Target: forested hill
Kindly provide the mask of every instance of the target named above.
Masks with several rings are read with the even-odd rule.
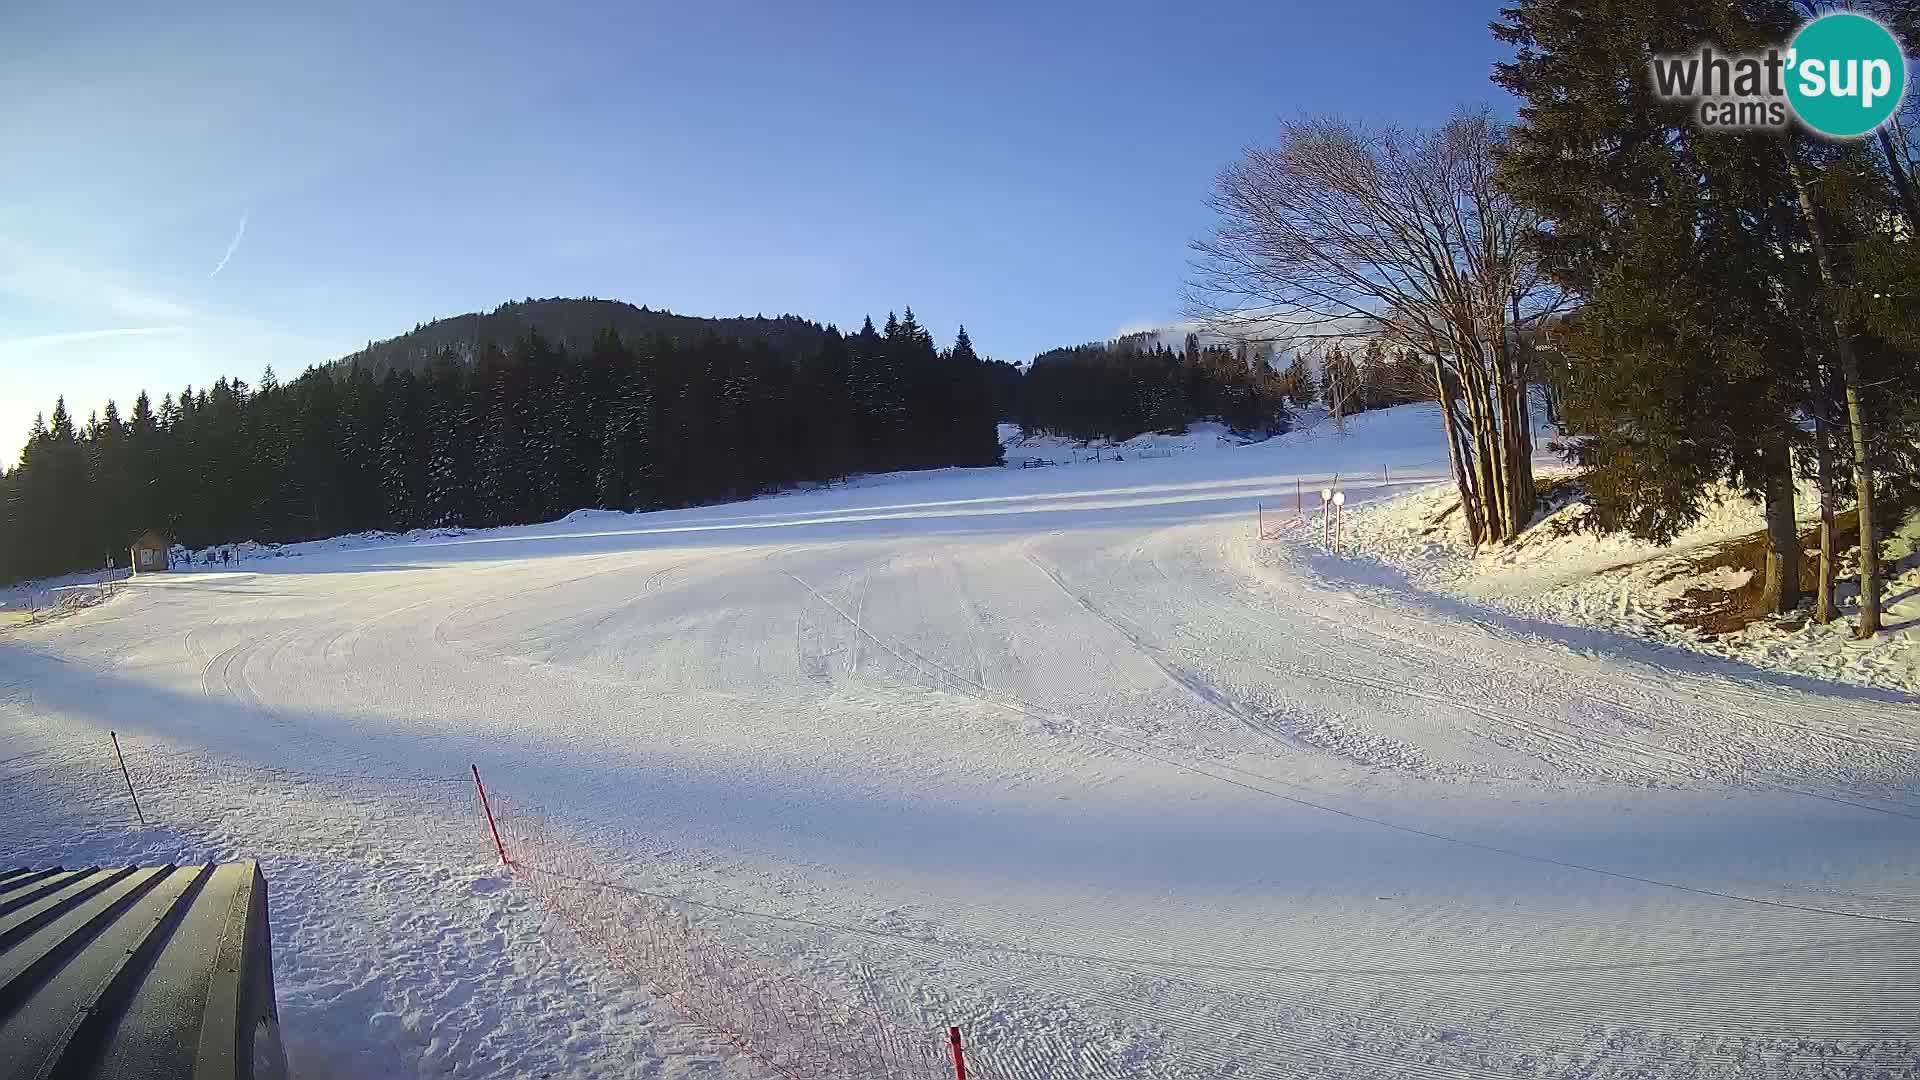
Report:
[[[576,351],[588,348],[596,334],[611,328],[629,342],[659,335],[685,344],[707,336],[745,341],[764,341],[780,354],[795,356],[815,351],[827,332],[822,325],[793,315],[710,318],[682,315],[623,302],[593,298],[530,299],[505,303],[487,313],[474,312],[435,320],[396,337],[374,343],[335,362],[340,369],[366,368],[377,381],[392,371],[424,373],[448,350],[469,363],[491,344],[505,350],[532,331],[558,347]]]
[[[244,540],[295,541],[350,532],[506,525],[551,520],[581,507],[649,511],[740,498],[865,472],[997,464],[995,375],[1013,370],[977,357],[963,329],[949,348],[939,348],[909,309],[877,330],[869,320],[849,335],[798,320],[680,320],[687,334],[624,332],[614,319],[577,338],[572,328],[521,327],[506,344],[484,341],[468,359],[375,371],[370,364],[316,367],[283,384],[269,366],[254,384],[234,377],[155,396],[135,386],[125,415],[113,401],[82,420],[57,399],[49,419],[35,423],[17,467],[0,474],[0,582],[124,562],[130,540],[151,528],[193,548]],[[626,305],[557,301],[545,304],[600,320]],[[724,333],[757,324],[788,331],[783,338]],[[782,350],[805,333],[815,335],[814,347]]]

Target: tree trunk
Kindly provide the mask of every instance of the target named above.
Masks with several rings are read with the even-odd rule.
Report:
[[[1480,517],[1472,492],[1467,463],[1463,459],[1454,411],[1457,395],[1456,387],[1446,376],[1440,352],[1436,346],[1429,346],[1432,350],[1436,392],[1442,412],[1443,428],[1448,450],[1450,467],[1459,493],[1461,508],[1468,526],[1470,542],[1476,546],[1482,541],[1482,528]]]
[[[1504,517],[1505,492],[1497,471],[1500,456],[1497,445],[1490,446],[1489,430],[1493,425],[1487,409],[1484,388],[1474,379],[1464,388],[1467,407],[1468,440],[1483,523],[1483,542],[1496,543],[1506,540]]]
[[[1533,345],[1522,341],[1520,329],[1519,295],[1511,296],[1512,311],[1513,345],[1510,383],[1513,395],[1512,468],[1516,481],[1516,530],[1523,528],[1532,520],[1538,499],[1532,462],[1533,442],[1529,378],[1535,366],[1531,362]]]
[[[1510,542],[1517,531],[1514,512],[1513,487],[1510,472],[1510,458],[1506,441],[1506,433],[1501,414],[1503,407],[1495,388],[1484,379],[1480,385],[1483,423],[1478,433],[1479,446],[1477,451],[1488,464],[1488,482],[1495,495],[1498,513],[1498,527],[1489,538],[1502,543]]]
[[[1533,478],[1524,382],[1520,381],[1516,369],[1507,383],[1504,421],[1506,438],[1505,445],[1513,503],[1513,530],[1516,535],[1530,523],[1537,497]]]
[[[1826,401],[1817,401],[1814,408],[1817,473],[1820,519],[1817,593],[1812,616],[1813,621],[1822,624],[1831,623],[1837,615],[1833,591],[1835,573],[1833,475],[1833,456],[1830,429],[1824,416]]]
[[[1345,398],[1344,379],[1341,374],[1341,364],[1337,362],[1341,352],[1336,348],[1328,353],[1323,359],[1323,382],[1328,405],[1335,423],[1336,432],[1342,436],[1346,435],[1345,414]]]
[[[1793,475],[1787,445],[1784,438],[1776,440],[1765,449],[1761,464],[1766,477],[1763,493],[1768,547],[1761,604],[1764,613],[1783,614],[1798,607],[1800,600],[1800,551],[1797,533]]]
[[[1859,638],[1871,637],[1881,629],[1881,583],[1873,493],[1873,470],[1868,454],[1869,433],[1860,393],[1860,380],[1857,360],[1849,347],[1843,351],[1843,370],[1853,453],[1860,550],[1860,614],[1855,634]]]
[[[1523,510],[1529,521],[1537,508],[1538,499],[1533,462],[1534,444],[1531,420],[1531,406],[1528,382],[1522,380],[1518,385],[1518,402],[1519,424],[1517,445],[1518,457],[1518,470],[1523,478]]]
[[[1490,387],[1497,424],[1495,438],[1499,459],[1507,539],[1513,538],[1522,526],[1521,493],[1514,452],[1516,423],[1514,414],[1511,376],[1512,372],[1510,345],[1505,339],[1504,327],[1496,322],[1494,350],[1491,357],[1493,374]]]
[[[1504,318],[1494,318],[1490,329],[1491,335],[1482,384],[1488,425],[1482,446],[1495,463],[1494,476],[1500,498],[1500,527],[1493,539],[1512,541],[1531,518],[1534,495],[1530,464],[1530,448],[1525,445],[1520,403],[1520,367],[1514,342],[1509,341]]]
[[[1882,126],[1878,132],[1878,139],[1886,157],[1902,211],[1907,220],[1910,237],[1920,236],[1920,199],[1916,199],[1914,186],[1899,155],[1895,152],[1888,126]]]
[[[1861,638],[1872,637],[1880,628],[1880,596],[1881,586],[1873,503],[1873,468],[1869,454],[1869,432],[1860,390],[1861,378],[1841,290],[1837,286],[1831,265],[1826,225],[1813,202],[1803,173],[1789,146],[1788,159],[1802,217],[1809,234],[1817,268],[1833,323],[1834,345],[1845,394],[1854,461],[1854,471],[1860,539],[1860,615],[1854,636]]]
[[[1484,525],[1484,541],[1492,543],[1504,542],[1510,538],[1510,491],[1504,469],[1506,456],[1489,391],[1487,373],[1478,342],[1461,340],[1455,349],[1467,407],[1473,460]]]

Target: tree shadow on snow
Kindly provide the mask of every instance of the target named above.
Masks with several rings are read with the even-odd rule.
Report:
[[[1604,628],[1578,626],[1514,614],[1472,600],[1433,590],[1417,583],[1396,567],[1371,560],[1330,555],[1300,544],[1296,549],[1307,569],[1324,584],[1336,588],[1356,586],[1377,591],[1430,612],[1473,625],[1497,635],[1555,645],[1582,657],[1629,661],[1685,678],[1712,676],[1737,684],[1790,690],[1818,696],[1899,706],[1920,711],[1920,695],[1793,674]]]

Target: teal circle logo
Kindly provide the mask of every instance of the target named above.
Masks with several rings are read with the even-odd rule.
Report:
[[[1841,139],[1856,138],[1873,132],[1891,117],[1905,96],[1908,66],[1901,45],[1892,32],[1873,19],[1853,12],[1832,12],[1806,23],[1792,39],[1786,90],[1789,102],[1801,121],[1818,134]]]

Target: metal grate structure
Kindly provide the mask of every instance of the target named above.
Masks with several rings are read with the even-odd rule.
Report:
[[[264,880],[254,862],[206,865],[67,869],[0,869],[0,1080],[59,1077],[89,1078],[188,1077],[203,1080],[283,1080],[288,1071],[277,1018]]]

